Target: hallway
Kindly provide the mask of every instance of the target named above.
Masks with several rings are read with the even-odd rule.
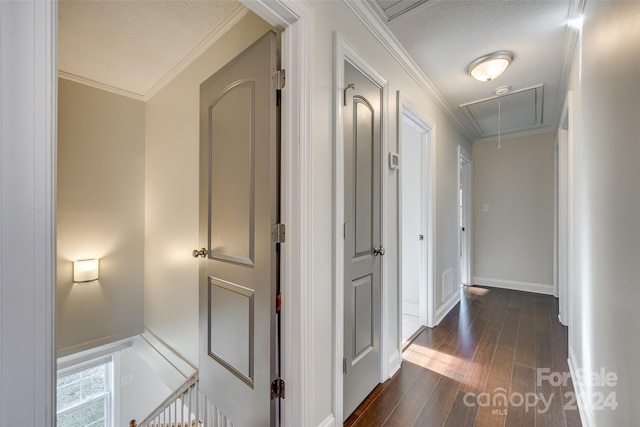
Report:
[[[560,324],[557,317],[557,300],[550,296],[494,288],[466,287],[461,290],[461,301],[436,328],[424,330],[405,350],[402,368],[393,378],[378,386],[345,422],[346,427],[375,426],[545,426],[581,426],[580,418],[576,407],[571,380],[565,383],[553,376],[549,379],[551,373],[568,373],[567,356],[567,328]]]

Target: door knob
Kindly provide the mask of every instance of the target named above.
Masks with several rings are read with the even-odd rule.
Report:
[[[207,250],[204,248],[199,249],[201,250],[195,249],[193,250],[192,255],[195,258],[201,257],[204,258],[207,256]]]
[[[381,247],[374,247],[373,252],[374,256],[379,256],[377,255],[384,256],[385,252],[385,250],[383,246],[379,246]]]

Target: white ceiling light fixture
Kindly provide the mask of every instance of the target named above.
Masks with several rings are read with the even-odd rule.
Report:
[[[509,65],[513,59],[513,53],[506,51],[499,51],[486,55],[475,60],[468,66],[468,73],[474,78],[479,81],[490,81],[501,75]]]

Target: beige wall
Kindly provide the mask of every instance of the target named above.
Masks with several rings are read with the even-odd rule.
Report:
[[[199,85],[235,56],[263,35],[271,27],[252,13],[248,13],[241,21],[223,36],[201,56],[147,102],[146,115],[146,166],[145,177],[146,223],[145,302],[145,326],[194,365],[198,365],[198,263],[190,254],[199,244],[198,218],[199,164]]]
[[[497,142],[473,144],[473,222],[474,284],[504,287],[537,292],[553,293],[554,219],[554,158],[555,132],[502,140],[502,149],[497,149]],[[483,211],[483,205],[488,205],[489,212]]]
[[[139,333],[143,329],[144,196],[144,103],[59,78],[58,135],[57,247],[58,255],[57,278],[57,350],[62,354],[78,351]],[[100,278],[96,282],[72,284],[72,260],[100,257]]]

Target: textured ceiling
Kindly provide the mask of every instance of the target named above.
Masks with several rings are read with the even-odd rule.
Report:
[[[561,83],[565,40],[570,7],[570,0],[428,0],[403,13],[394,8],[395,18],[389,19],[389,15],[385,13],[389,28],[454,110],[461,114],[461,105],[495,96],[494,90],[502,85],[511,86],[513,91],[544,84],[544,96],[542,122],[526,129],[551,128],[557,125],[561,104],[556,96]],[[500,50],[507,50],[514,53],[514,61],[501,77],[489,82],[478,82],[467,74],[468,64],[478,57]],[[528,123],[529,118],[519,116],[519,110],[511,109],[502,123],[501,130],[505,133],[522,130],[517,123]],[[481,129],[464,116],[471,134],[479,138],[497,134],[497,126],[485,126]],[[391,7],[389,1],[379,0],[380,9]],[[522,109],[521,115],[531,115],[531,106]],[[497,108],[493,118],[484,116],[483,120],[497,120]],[[414,0],[400,3],[413,7]]]
[[[157,0],[135,1],[106,1],[96,0],[66,1],[59,2],[59,70],[71,76],[75,76],[142,97],[167,74],[189,55],[191,51],[241,6],[236,0],[215,1],[179,1]]]

